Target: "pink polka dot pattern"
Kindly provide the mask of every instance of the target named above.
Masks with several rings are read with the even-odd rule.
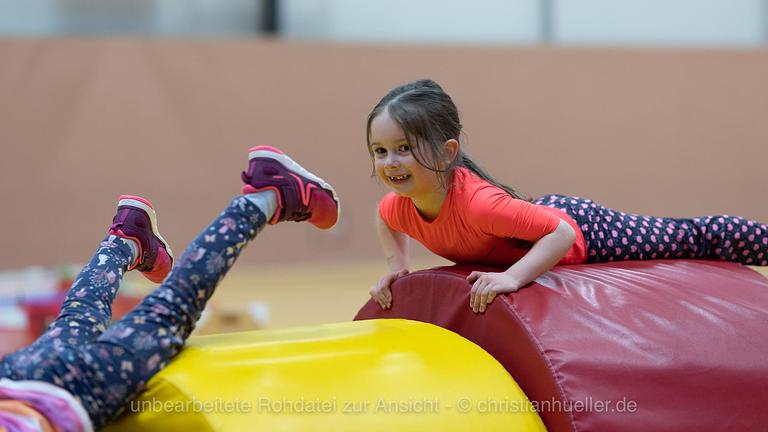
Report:
[[[738,217],[722,215],[687,218],[667,218],[630,214],[607,208],[588,199],[558,195],[547,195],[534,200],[535,204],[561,209],[574,218],[581,229],[587,245],[587,263],[627,260],[672,259],[706,259],[730,261],[751,265],[768,266],[768,225]]]

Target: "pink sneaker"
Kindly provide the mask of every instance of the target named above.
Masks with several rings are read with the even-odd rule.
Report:
[[[124,238],[134,240],[139,246],[139,253],[137,259],[130,265],[129,270],[138,269],[148,280],[160,284],[171,270],[174,258],[170,247],[158,231],[156,214],[152,205],[149,201],[141,197],[128,195],[121,195],[118,203],[117,212],[108,233]]]
[[[266,190],[274,190],[278,198],[278,208],[269,223],[274,224],[283,221],[300,221],[307,220],[321,229],[329,229],[337,224],[340,214],[339,199],[331,185],[305,169],[281,151],[275,148],[267,146],[257,146],[249,149],[249,166],[247,172],[242,172],[242,180],[246,183],[241,191],[245,194]]]

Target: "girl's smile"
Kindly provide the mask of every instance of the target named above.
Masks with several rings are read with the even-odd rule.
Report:
[[[388,177],[391,183],[398,184],[399,184],[403,183],[409,179],[410,179],[411,175],[409,174],[403,174],[405,175],[400,175],[394,176],[390,175]]]

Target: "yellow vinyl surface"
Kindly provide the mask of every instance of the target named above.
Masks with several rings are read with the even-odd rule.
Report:
[[[124,415],[106,430],[111,432],[187,430],[202,431],[465,431],[469,430],[530,432],[546,430],[525,395],[501,365],[482,349],[458,335],[433,325],[405,320],[372,320],[265,331],[260,331],[193,337],[175,360],[148,383],[147,390],[129,404]]]

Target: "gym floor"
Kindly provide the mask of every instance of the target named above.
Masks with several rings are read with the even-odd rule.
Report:
[[[388,271],[383,259],[320,264],[315,263],[295,266],[279,265],[264,267],[235,267],[220,284],[194,334],[208,334],[264,328],[280,328],[346,321],[350,321],[369,298],[369,290],[376,281]],[[452,264],[438,257],[414,260],[412,270]],[[140,286],[143,292],[148,292],[154,287],[147,284],[139,277],[132,280]]]
[[[369,298],[368,290],[387,270],[383,260],[293,266],[253,267],[234,268],[221,284],[210,303],[209,312],[202,319],[195,334],[207,334],[267,328],[280,328],[346,321],[352,319],[359,309]],[[414,261],[413,270],[452,264],[435,256]],[[751,267],[757,271],[768,277],[768,267]]]

